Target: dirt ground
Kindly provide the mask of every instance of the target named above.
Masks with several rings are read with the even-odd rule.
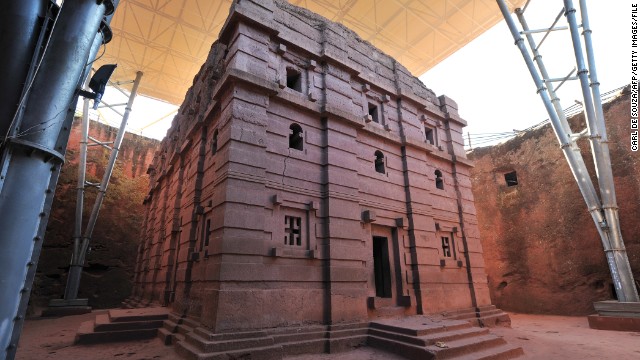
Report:
[[[586,317],[574,317],[510,314],[512,319],[512,328],[494,328],[492,332],[503,337],[510,343],[522,346],[525,352],[523,359],[561,359],[565,360],[610,359],[622,360],[640,359],[640,333],[592,330],[588,326]],[[94,359],[99,360],[123,359],[131,360],[180,359],[171,347],[164,346],[158,339],[86,346],[73,346],[74,335],[81,322],[93,319],[98,311],[91,314],[72,316],[56,319],[32,319],[26,321],[16,358],[20,360],[43,360],[47,359],[74,360]],[[400,360],[400,357],[368,347],[364,347],[353,351],[337,354],[304,355],[287,358],[291,360]]]

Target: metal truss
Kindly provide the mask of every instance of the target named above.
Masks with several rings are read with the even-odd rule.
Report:
[[[73,252],[63,300],[56,299],[52,301],[56,306],[69,306],[86,305],[86,301],[78,299],[78,293],[82,271],[89,248],[91,238],[103,200],[106,194],[109,182],[125,133],[125,129],[140,82],[143,73],[138,70],[135,80],[110,84],[129,97],[127,103],[110,105],[106,104],[101,106],[110,109],[120,115],[122,119],[117,135],[113,142],[97,140],[89,136],[89,108],[90,99],[84,98],[82,122],[82,132],[80,144],[80,158],[78,166],[77,200],[76,205]],[[92,146],[100,146],[112,151],[101,182],[97,184],[86,181],[87,149]],[[82,226],[83,222],[84,193],[87,186],[98,187],[98,194],[88,220],[87,225],[83,232]],[[132,91],[129,95],[121,89],[119,85],[133,83]],[[114,108],[120,106],[125,106],[124,114]]]
[[[543,29],[530,29],[524,17],[529,1],[521,8],[516,9],[515,13],[523,29],[519,30],[504,0],[497,0],[498,4],[517,46],[521,52],[539,95],[548,113],[551,124],[599,233],[611,274],[617,297],[620,302],[638,302],[639,299],[620,229],[607,135],[597,75],[586,0],[579,0],[581,21],[579,26],[573,0],[564,0],[564,6],[550,26]],[[555,77],[550,76],[540,54],[540,48],[549,34],[554,31],[569,30],[577,67],[563,76]],[[566,81],[579,81],[587,125],[585,129],[575,132],[570,127],[557,95],[558,90]],[[596,175],[599,191],[599,195],[591,180],[577,141],[584,138],[589,140],[596,169]],[[532,36],[536,33],[545,33],[537,44]],[[556,26],[564,14],[566,18],[567,26]],[[580,37],[580,26],[584,42],[584,51]]]

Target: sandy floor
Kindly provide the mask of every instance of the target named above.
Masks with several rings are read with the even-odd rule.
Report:
[[[523,346],[526,355],[521,359],[561,359],[565,360],[610,359],[622,360],[640,359],[640,333],[591,330],[585,317],[570,317],[512,314],[512,328],[495,328],[491,332],[504,337],[509,343]],[[125,359],[129,360],[170,359],[180,359],[171,347],[166,347],[157,339],[152,340],[85,346],[73,346],[73,340],[77,329],[81,322],[94,319],[95,313],[55,319],[36,319],[26,321],[16,359],[27,360],[61,359],[68,360],[76,360],[93,359],[98,360]],[[287,360],[401,360],[397,356],[369,348],[365,347],[353,351],[339,354],[306,355],[291,357]]]
[[[180,359],[171,347],[163,345],[159,339],[105,344],[78,346],[73,345],[75,334],[78,328],[83,321],[93,320],[99,311],[95,311],[91,314],[71,316],[56,319],[40,318],[26,321],[17,352],[16,359],[23,360],[42,360],[46,359],[75,360],[110,360],[114,359],[139,360],[157,360]]]
[[[512,328],[500,328],[492,329],[493,333],[504,337],[508,343],[521,346],[525,352],[523,359],[555,359],[578,360],[596,359],[600,360],[607,359],[623,360],[632,359],[640,359],[640,332],[630,332],[609,331],[589,329],[587,317],[543,316],[538,315],[516,314],[510,313],[512,321]]]

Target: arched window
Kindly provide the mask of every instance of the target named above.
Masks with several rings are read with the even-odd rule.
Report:
[[[215,155],[217,151],[218,143],[218,130],[216,129],[213,134],[211,150],[212,150],[212,155]]]
[[[444,181],[442,176],[442,172],[440,170],[436,170],[435,173],[435,178],[436,188],[440,189],[444,189]]]
[[[378,150],[378,151],[375,152],[375,162],[374,160],[375,168],[376,172],[384,174],[385,172],[384,156],[382,152]]]
[[[303,131],[300,125],[294,123],[289,126],[290,131],[289,138],[289,148],[290,148],[302,151],[304,142],[303,139]]]

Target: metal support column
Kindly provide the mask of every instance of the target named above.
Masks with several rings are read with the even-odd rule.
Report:
[[[521,52],[538,92],[549,115],[550,121],[567,161],[598,230],[610,270],[618,299],[622,302],[639,302],[638,296],[620,230],[608,145],[593,53],[591,37],[585,0],[580,0],[583,30],[589,67],[585,65],[583,52],[574,8],[571,0],[564,0],[564,7],[549,28],[540,30],[530,30],[524,18],[524,9],[517,9],[516,13],[523,27],[523,31],[519,32],[504,0],[497,0],[498,4],[517,46]],[[577,76],[573,76],[573,71],[564,77],[554,79],[550,78],[539,51],[541,45],[551,31],[570,29],[577,66]],[[556,91],[567,80],[580,80],[587,123],[587,130],[573,133],[562,110]],[[599,195],[590,179],[588,171],[577,144],[577,140],[585,137],[589,138],[594,159],[599,188]],[[531,34],[541,32],[547,33],[537,46]],[[557,27],[556,24],[563,14],[567,17],[568,27]],[[533,60],[520,34],[525,34],[534,57]],[[561,82],[554,88],[553,82]],[[540,72],[535,68],[536,63]]]
[[[576,11],[571,0],[564,0],[567,20],[569,24],[583,97],[590,143],[593,155],[602,203],[602,209],[606,219],[611,247],[610,252],[613,257],[619,276],[617,280],[614,276],[614,285],[620,302],[640,302],[619,226],[618,208],[615,195],[615,191],[603,111],[601,103],[591,36],[588,19],[587,7],[584,0],[580,2],[583,25],[583,31],[588,61],[588,67],[586,66],[576,16]]]
[[[80,235],[82,232],[82,207],[76,208],[76,220],[74,240],[74,251],[71,262],[64,297],[65,302],[77,299],[81,276],[90,241],[109,182],[125,133],[125,130],[128,120],[141,78],[143,73],[138,71],[136,75],[126,108],[117,134],[112,149],[108,164],[99,187],[99,191],[90,215],[86,229],[80,240]],[[89,139],[88,130],[89,126],[88,121],[88,117],[83,113],[83,135],[81,153],[81,160],[85,163],[78,167],[86,168],[86,154]],[[83,203],[83,197],[85,181],[85,177],[84,170],[81,174],[79,168],[78,201],[79,205]],[[85,101],[85,110],[89,109]]]
[[[34,256],[45,230],[58,171],[63,162],[66,149],[66,139],[71,126],[69,113],[74,111],[78,87],[81,82],[84,66],[88,59],[92,43],[108,6],[113,10],[112,2],[99,2],[88,0],[66,0],[60,9],[50,36],[45,45],[45,53],[38,59],[33,79],[29,81],[19,103],[25,110],[14,109],[21,116],[14,116],[7,135],[3,140],[0,157],[0,235],[0,299],[0,355],[10,359],[14,356],[24,315],[24,303],[29,294],[31,285],[30,276],[36,263]],[[1,23],[3,28],[9,24]]]

